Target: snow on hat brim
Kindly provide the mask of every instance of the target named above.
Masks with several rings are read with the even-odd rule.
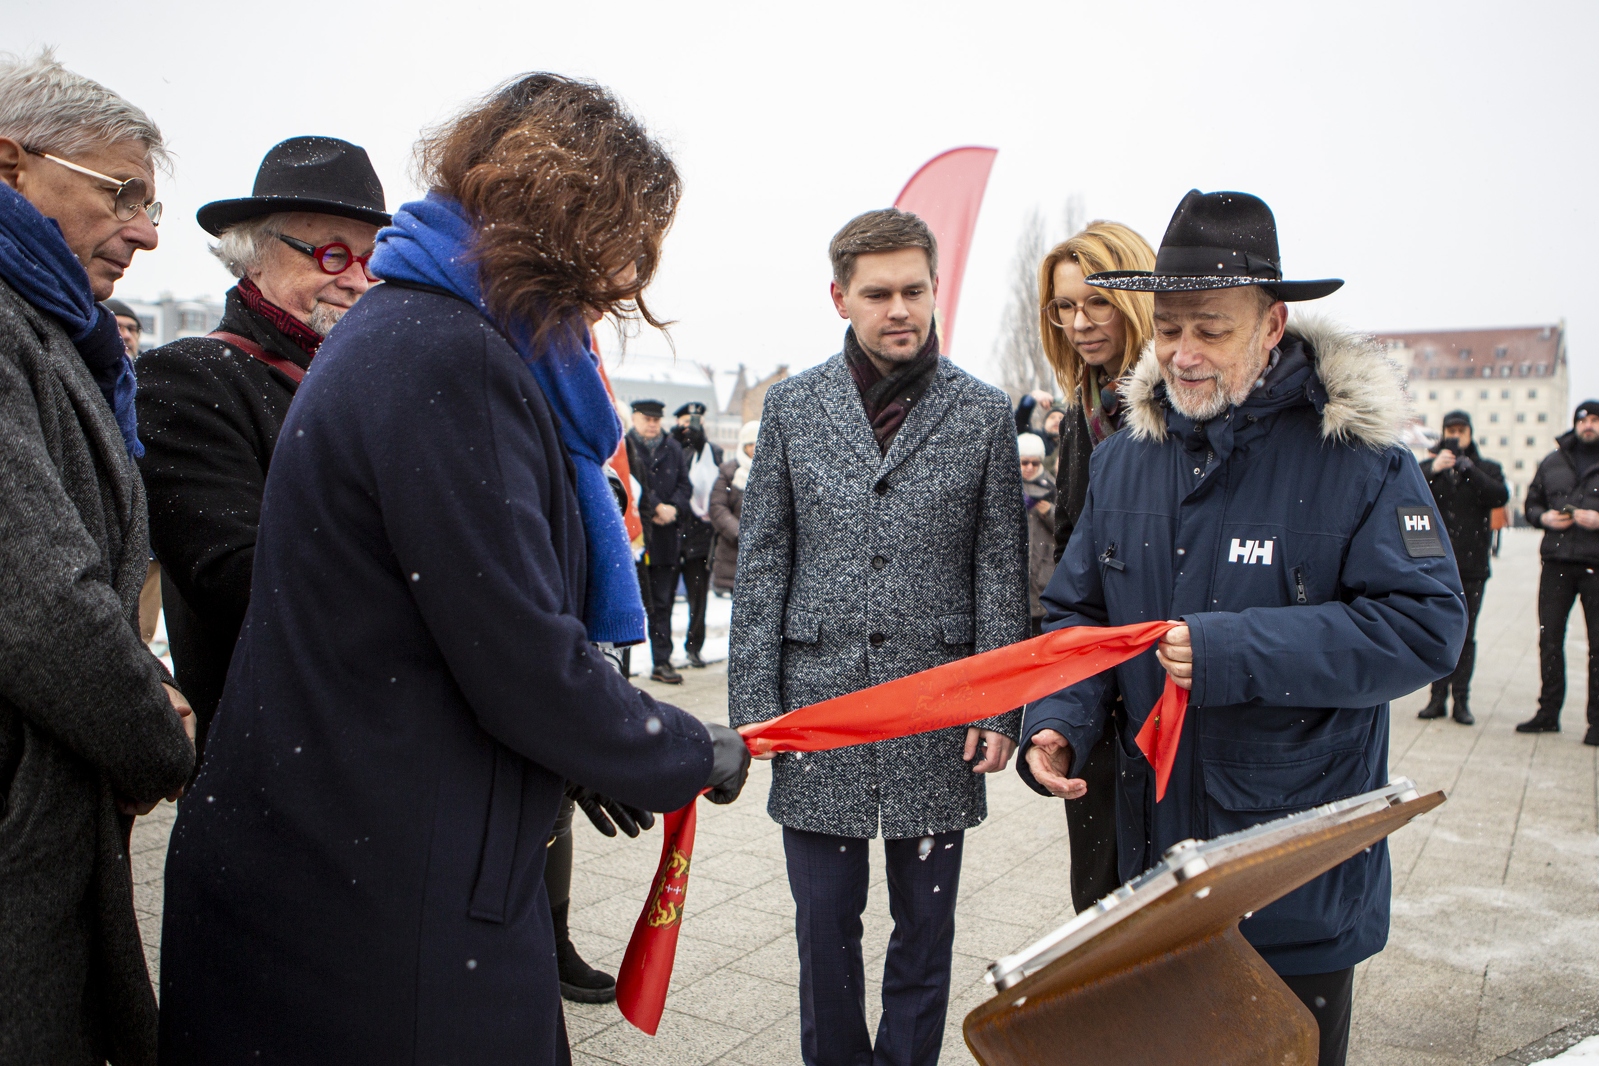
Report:
[[[1599,400],[1588,399],[1584,401],[1577,406],[1574,412],[1573,419],[1573,425],[1587,415],[1592,415],[1599,416]]]
[[[1046,452],[1044,442],[1038,435],[1031,433],[1024,433],[1019,436],[1017,440],[1019,454],[1021,458],[1031,458],[1044,459]]]

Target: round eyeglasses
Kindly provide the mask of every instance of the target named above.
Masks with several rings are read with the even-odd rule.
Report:
[[[348,269],[352,261],[360,264],[364,275],[368,281],[377,281],[369,268],[370,253],[365,256],[356,256],[348,245],[341,242],[332,242],[318,247],[285,235],[279,235],[279,239],[287,245],[314,259],[325,274],[337,276]]]
[[[1047,305],[1047,315],[1050,322],[1058,327],[1065,329],[1073,328],[1079,311],[1091,325],[1102,326],[1110,322],[1117,313],[1117,309],[1105,296],[1095,294],[1080,304],[1065,298],[1056,298]]]
[[[24,147],[24,151],[48,160],[75,172],[98,180],[115,189],[113,203],[115,216],[121,221],[131,221],[142,209],[146,213],[152,225],[158,225],[162,214],[162,203],[149,200],[149,184],[142,178],[118,179],[87,168],[46,152]]]

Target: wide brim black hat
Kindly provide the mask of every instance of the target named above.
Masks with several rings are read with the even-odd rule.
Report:
[[[1176,209],[1160,246],[1154,271],[1121,270],[1095,273],[1084,280],[1099,288],[1149,292],[1192,292],[1251,286],[1264,286],[1285,302],[1305,301],[1325,297],[1343,286],[1343,279],[1287,280],[1282,277],[1275,219],[1266,202],[1250,194],[1235,192],[1204,193],[1191,189]]]
[[[228,228],[249,219],[281,212],[308,212],[346,217],[379,226],[389,225],[392,216],[386,211],[383,187],[363,147],[332,137],[304,136],[285,140],[268,151],[258,171],[251,196],[210,202],[199,209],[196,218],[203,230],[217,237]]]

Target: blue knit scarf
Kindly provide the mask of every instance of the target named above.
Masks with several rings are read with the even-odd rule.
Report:
[[[145,452],[137,436],[134,373],[113,314],[94,300],[86,270],[67,245],[56,220],[46,217],[6,182],[0,181],[0,277],[34,308],[58,320],[80,354],[113,411],[130,458],[137,459]]]
[[[584,619],[590,641],[623,644],[641,643],[646,637],[645,618],[629,538],[604,468],[622,439],[622,428],[583,328],[556,329],[536,350],[531,345],[531,330],[526,323],[497,323],[515,345],[556,416],[559,433],[576,467],[578,501],[588,549],[587,593]],[[379,231],[370,265],[374,274],[386,280],[418,283],[448,291],[478,308],[485,317],[495,321],[484,302],[477,264],[471,254],[477,230],[461,206],[451,198],[430,192],[425,200],[405,204],[394,214],[392,225]]]

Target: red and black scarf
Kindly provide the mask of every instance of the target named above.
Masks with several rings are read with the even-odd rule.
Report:
[[[253,312],[265,319],[310,356],[315,355],[323,339],[320,335],[282,308],[268,301],[253,282],[247,278],[241,278],[237,285],[237,289],[246,306]]]
[[[882,453],[886,454],[894,437],[912,409],[925,393],[938,366],[939,346],[936,329],[931,329],[926,342],[917,354],[885,377],[872,362],[860,345],[851,326],[846,332],[844,352],[850,373],[860,392],[867,417]]]

